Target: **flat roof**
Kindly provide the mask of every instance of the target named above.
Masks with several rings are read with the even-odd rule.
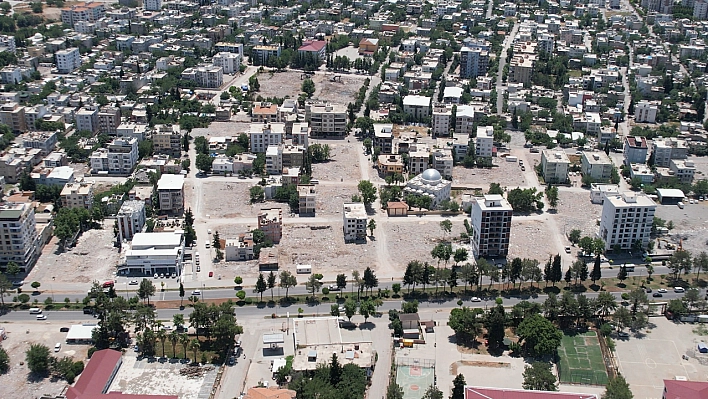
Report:
[[[69,330],[66,337],[66,341],[73,340],[81,340],[83,341],[92,340],[92,334],[93,330],[97,328],[97,324],[84,324],[82,325],[72,325]]]
[[[158,182],[157,189],[160,190],[182,190],[184,183],[184,176],[177,174],[163,174],[160,178]]]
[[[681,189],[675,189],[659,188],[657,189],[657,193],[661,198],[668,197],[685,198],[685,196]]]
[[[264,345],[275,344],[284,343],[284,335],[281,333],[273,333],[271,334],[264,334],[263,337],[263,343]]]
[[[132,249],[144,249],[160,247],[165,249],[177,247],[181,245],[182,235],[182,230],[176,230],[178,231],[165,232],[135,233],[132,242]]]
[[[408,95],[403,98],[403,105],[427,107],[430,105],[431,99],[430,97],[415,95]]]

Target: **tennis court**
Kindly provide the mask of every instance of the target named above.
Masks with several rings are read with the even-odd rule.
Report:
[[[562,383],[582,384],[591,385],[607,385],[608,378],[598,338],[595,332],[591,331],[582,334],[564,335],[560,347],[558,351],[560,359],[559,370],[559,378]]]
[[[403,389],[404,399],[421,399],[429,386],[435,384],[434,361],[422,359],[396,359],[396,383]]]

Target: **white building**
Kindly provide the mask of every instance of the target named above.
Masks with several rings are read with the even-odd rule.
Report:
[[[610,184],[591,184],[591,188],[590,192],[591,196],[591,202],[595,204],[603,204],[606,198],[611,196],[615,196],[619,195],[619,186]]]
[[[129,201],[125,201],[121,206],[116,218],[119,233],[118,237],[121,242],[125,240],[131,240],[135,234],[141,232],[145,224],[146,219],[145,212],[145,205],[144,201],[133,200]]]
[[[136,138],[129,138],[116,138],[109,144],[107,149],[100,149],[91,154],[89,159],[92,170],[96,173],[106,172],[110,174],[121,174],[126,175],[131,173],[138,160],[138,142]]]
[[[81,60],[80,53],[78,48],[67,48],[69,49],[60,50],[55,53],[57,69],[59,73],[66,74],[71,73],[77,69],[81,66]]]
[[[635,105],[635,122],[640,123],[655,123],[658,110],[658,106],[656,103],[644,100],[643,100]]]
[[[630,165],[635,163],[639,164],[643,164],[646,162],[648,151],[648,146],[646,138],[640,136],[636,137],[632,136],[627,136],[624,141],[623,151],[624,163],[626,165]]]
[[[278,175],[282,173],[283,167],[283,151],[282,146],[276,145],[268,145],[265,156],[265,167],[266,173],[273,175]]]
[[[320,136],[342,136],[346,135],[347,119],[347,111],[344,105],[324,104],[306,106],[306,118],[310,125],[311,135],[315,137]]]
[[[99,112],[98,107],[92,106],[88,106],[80,109],[76,112],[75,117],[75,123],[76,131],[87,131],[95,133],[99,130]]]
[[[493,126],[477,126],[477,134],[475,140],[475,152],[477,157],[492,157],[493,153],[493,149],[494,131]]]
[[[343,203],[343,232],[345,241],[366,240],[367,219],[367,215],[365,207],[363,203]]]
[[[451,105],[438,105],[433,107],[432,120],[432,131],[435,136],[445,135],[445,136],[450,134],[451,125],[452,107]]]
[[[682,183],[687,183],[692,184],[696,170],[695,164],[692,160],[676,159],[671,159],[669,166],[670,173],[675,177]]]
[[[665,139],[658,137],[652,141],[653,147],[652,152],[653,154],[655,167],[670,167],[670,159],[686,159],[688,154],[688,147],[685,141],[671,138]]]
[[[94,182],[74,182],[65,184],[60,194],[62,206],[68,208],[81,207],[79,208],[91,209],[93,205],[93,196],[94,198],[93,190]]]
[[[476,257],[495,257],[499,256],[504,257],[508,255],[509,245],[510,231],[513,209],[506,199],[501,195],[485,195],[484,197],[473,201],[471,213],[471,223],[473,231],[471,238],[471,243],[473,248],[473,252]]]
[[[14,262],[19,266],[22,271],[30,271],[41,251],[35,220],[35,214],[33,206],[28,203],[5,203],[0,206],[0,237],[6,238],[0,241],[0,265],[6,267],[9,262]]]
[[[408,95],[403,98],[403,110],[406,115],[409,115],[416,120],[419,121],[426,117],[430,116],[430,110],[431,98],[429,97],[417,95]]]
[[[612,162],[607,154],[602,151],[598,151],[594,152],[582,152],[581,159],[581,171],[583,175],[589,175],[594,181],[607,180],[611,178],[612,166],[613,168]]]
[[[139,274],[150,276],[157,274],[173,275],[172,274],[180,275],[182,270],[184,255],[184,242],[182,229],[170,232],[136,233],[133,237],[130,247],[125,251],[122,264],[118,265],[119,271],[124,271],[130,274]]]
[[[559,184],[566,183],[568,179],[568,169],[570,162],[566,152],[561,150],[556,151],[552,150],[543,150],[541,161],[544,179],[547,184]]]
[[[213,65],[221,67],[224,73],[228,74],[232,74],[240,72],[240,68],[241,58],[239,54],[235,53],[226,52],[222,52],[217,54],[213,58]]]
[[[646,248],[649,241],[656,205],[650,198],[643,194],[627,192],[614,196],[608,196],[603,204],[599,233],[600,238],[605,242],[605,250],[611,250],[617,245],[624,250],[635,248],[640,242],[642,248]]]
[[[264,153],[269,146],[282,144],[285,136],[285,123],[251,123],[249,129],[246,133],[249,137],[249,140],[252,153]]]
[[[432,199],[431,208],[434,208],[444,200],[449,200],[451,191],[451,182],[443,179],[440,173],[434,169],[427,169],[421,174],[416,176],[407,182],[404,192],[407,194],[411,194],[430,197]]]
[[[164,174],[160,178],[157,185],[158,198],[160,211],[181,215],[184,210],[184,175]]]
[[[251,260],[255,257],[253,252],[254,246],[252,234],[246,234],[240,235],[238,239],[229,239],[225,240],[225,245],[224,249],[225,259],[227,262],[232,261],[242,261]]]
[[[452,179],[452,171],[454,163],[452,152],[452,148],[441,148],[439,149],[435,149],[432,153],[433,158],[432,161],[432,168],[438,171],[443,177]]]

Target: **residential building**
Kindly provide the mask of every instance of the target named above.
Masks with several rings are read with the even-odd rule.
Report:
[[[491,158],[493,156],[493,152],[494,130],[493,126],[478,126],[475,141],[475,152],[477,157],[487,157]]]
[[[179,125],[165,124],[167,125],[157,125],[152,135],[153,147],[153,151],[158,154],[166,154],[176,158],[180,158],[182,151],[182,137]]]
[[[697,19],[698,20],[706,20],[708,17],[708,1],[704,0],[698,0],[694,2],[693,7],[693,17]]]
[[[134,138],[117,138],[108,144],[108,148],[101,148],[90,155],[89,160],[92,169],[94,173],[101,173],[118,174],[127,175],[131,173],[138,161],[138,141]]]
[[[239,235],[238,239],[229,239],[225,240],[224,254],[226,261],[241,261],[252,260],[254,257],[254,246],[253,237],[251,233]]]
[[[443,177],[447,179],[452,180],[452,171],[454,162],[451,148],[439,148],[432,151],[432,168],[438,171]]]
[[[23,135],[23,139],[22,143],[24,148],[37,148],[41,150],[40,156],[46,156],[54,150],[58,141],[56,132],[33,132]]]
[[[144,0],[144,6],[145,10],[150,11],[157,11],[161,10],[163,4],[163,0]]]
[[[270,123],[278,121],[278,105],[273,103],[267,102],[255,102],[251,110],[251,121],[259,123]]]
[[[310,125],[311,136],[315,137],[330,136],[344,136],[347,132],[347,111],[345,106],[338,104],[318,104],[314,105],[310,105],[307,120]]]
[[[99,132],[103,134],[112,135],[116,135],[118,126],[121,124],[121,112],[119,107],[114,107],[109,106],[101,108],[97,114],[98,128]]]
[[[278,175],[282,173],[283,167],[283,157],[282,146],[278,145],[269,145],[266,150],[265,155],[265,167],[266,173],[273,175]]]
[[[34,208],[31,203],[4,203],[0,205],[0,265],[6,267],[9,262],[14,262],[19,266],[21,270],[27,272],[33,267],[35,262],[41,251],[36,225]]]
[[[55,53],[56,63],[58,72],[62,74],[68,74],[73,72],[81,66],[81,59],[79,49],[74,47],[75,48],[71,48],[60,50]]]
[[[161,212],[181,215],[184,211],[184,175],[168,174],[163,174],[160,178],[157,185],[159,208]]]
[[[615,196],[619,195],[619,186],[610,184],[591,184],[591,191],[590,189],[591,197],[591,202],[595,204],[603,204],[606,199],[611,196]]]
[[[451,126],[452,109],[452,105],[447,104],[443,105],[440,104],[433,107],[432,118],[432,131],[433,135],[438,136],[446,136],[450,134]]]
[[[607,154],[602,151],[598,151],[594,152],[582,152],[581,159],[581,171],[584,176],[587,175],[591,177],[593,181],[602,181],[610,179],[613,166],[612,162]]]
[[[74,5],[70,7],[65,7],[61,9],[61,22],[73,27],[73,25],[80,21],[95,22],[104,17],[106,13],[105,4],[98,2],[87,2],[82,5]]]
[[[523,54],[524,55],[514,56],[511,61],[509,71],[509,82],[521,83],[525,85],[531,84],[531,77],[532,79],[535,60],[535,55]]]
[[[444,180],[439,172],[434,169],[427,169],[421,174],[416,176],[408,181],[403,193],[417,195],[423,197],[429,197],[431,200],[431,204],[430,209],[434,209],[443,201],[450,199],[451,189],[451,181]]]
[[[76,131],[86,131],[94,133],[98,132],[99,128],[99,116],[98,118],[99,111],[97,107],[93,106],[87,106],[78,110],[75,115],[75,123]]]
[[[15,102],[10,102],[0,105],[0,122],[6,125],[15,133],[22,133],[28,130],[26,123],[25,111],[25,107],[21,106]],[[34,129],[34,126],[30,127]]]
[[[489,53],[487,49],[477,48],[463,47],[460,51],[460,77],[467,79],[485,75],[488,69]]]
[[[325,61],[327,42],[323,40],[305,40],[302,44],[298,49],[298,56],[305,56],[311,54],[315,58],[321,61]]]
[[[629,165],[630,179],[639,178],[643,184],[651,184],[655,178],[655,174],[650,167],[643,163],[642,164],[634,163]],[[668,168],[657,168],[657,175],[660,175],[660,170],[665,170],[667,175],[669,172]]]
[[[143,201],[133,200],[123,202],[116,216],[116,220],[118,227],[118,237],[120,242],[129,241],[133,238],[135,234],[142,231],[146,221],[145,204]]]
[[[279,146],[283,142],[285,135],[285,123],[251,123],[249,129],[246,133],[249,137],[250,149],[252,153],[265,153],[267,148],[272,145]]]
[[[638,102],[635,106],[635,122],[640,123],[655,123],[658,110],[658,103],[651,101],[643,100]]]
[[[623,151],[624,163],[626,165],[630,165],[635,163],[639,164],[643,164],[647,161],[648,147],[646,138],[641,136],[627,136],[624,141]]]
[[[291,136],[293,145],[301,146],[306,149],[309,145],[310,128],[308,122],[298,122],[293,124]]]
[[[670,174],[677,178],[680,182],[685,183],[692,184],[696,170],[695,164],[692,160],[680,159],[671,159],[669,168]]]
[[[265,65],[270,57],[279,57],[281,52],[281,47],[278,45],[259,45],[253,47],[250,59],[254,66]]]
[[[279,147],[279,151],[282,156],[282,168],[286,170],[286,168],[299,170],[300,167],[304,166],[305,162],[305,155],[307,150],[303,147],[299,146],[286,145]]]
[[[306,185],[298,185],[299,209],[299,216],[314,216],[316,209],[316,193],[315,186],[311,184]]]
[[[359,43],[358,48],[358,54],[366,56],[371,56],[378,51],[379,39],[373,38],[362,38]]]
[[[472,231],[471,243],[473,248],[473,252],[476,257],[495,257],[499,256],[504,257],[508,255],[511,223],[513,210],[508,201],[501,195],[488,195],[483,198],[472,201],[471,219]]]
[[[282,233],[283,213],[281,208],[273,208],[271,209],[262,209],[258,215],[258,229],[262,231],[267,239],[270,239],[274,244],[278,244],[282,237]]]
[[[652,157],[654,158],[654,165],[658,167],[669,167],[671,159],[686,159],[688,154],[688,147],[685,141],[672,138],[665,139],[661,137],[657,137],[653,141]]]
[[[134,275],[144,275],[151,276],[155,274],[176,275],[181,275],[184,257],[184,233],[181,229],[169,232],[155,232],[145,233],[139,232],[134,234],[129,249],[126,250],[117,269]]]
[[[547,149],[542,151],[541,166],[542,164],[543,178],[547,184],[562,184],[568,182],[568,170],[570,163],[569,159],[565,151],[559,150],[556,151]]]
[[[181,75],[182,79],[195,82],[198,87],[209,88],[219,88],[223,83],[223,71],[220,66],[210,65],[201,65],[194,67],[185,69]]]
[[[377,168],[380,175],[384,176],[388,176],[398,174],[402,174],[404,166],[403,159],[401,155],[382,154],[377,157]]]
[[[230,74],[240,73],[241,57],[238,53],[225,52],[221,52],[213,56],[212,62],[214,66],[222,67],[223,73]]]
[[[373,124],[374,132],[373,148],[379,148],[381,154],[393,154],[393,124]]]
[[[431,98],[429,97],[417,95],[408,95],[403,98],[403,110],[405,114],[410,116],[417,121],[421,121],[425,118],[430,117],[430,110]]]
[[[409,170],[410,174],[414,175],[418,175],[424,172],[429,166],[430,152],[426,150],[418,149],[414,151],[409,151]]]
[[[362,240],[366,240],[367,219],[367,215],[364,203],[343,203],[343,230],[345,243],[346,242]]]
[[[642,248],[646,248],[649,241],[656,205],[649,197],[644,194],[626,192],[615,196],[608,196],[603,204],[601,220],[600,221],[599,236],[605,243],[605,250],[612,250],[617,246],[623,250],[635,249],[640,243]]]
[[[66,184],[74,182],[74,171],[72,167],[66,166],[58,166],[60,167],[48,168],[44,168],[37,172],[32,172],[30,175],[34,181],[38,184],[63,187]]]
[[[93,205],[94,194],[93,192],[94,182],[73,182],[65,184],[60,194],[62,206],[68,208],[73,208],[77,207],[80,208],[91,209]]]

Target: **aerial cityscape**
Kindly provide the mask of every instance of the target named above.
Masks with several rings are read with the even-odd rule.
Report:
[[[0,337],[0,399],[708,399],[708,117],[706,113],[708,0],[305,0],[170,0],[18,1],[0,1]]]

